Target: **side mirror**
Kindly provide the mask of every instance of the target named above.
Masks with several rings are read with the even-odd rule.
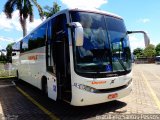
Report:
[[[145,46],[148,46],[150,44],[150,40],[146,32],[142,31],[127,31],[127,34],[137,33],[141,33],[144,34],[144,40]]]
[[[83,36],[84,38],[83,33],[83,28],[81,24],[82,23],[77,22],[73,22],[72,21],[71,26],[75,28],[75,42],[76,46],[83,46]]]
[[[145,46],[148,46],[150,44],[150,40],[147,34],[144,32],[144,38]]]

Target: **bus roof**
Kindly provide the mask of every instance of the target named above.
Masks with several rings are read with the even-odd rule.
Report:
[[[60,11],[53,15],[49,18],[46,20],[46,21],[62,13],[64,13],[68,11],[81,11],[95,13],[102,14],[114,17],[121,19],[122,19],[122,17],[113,13],[107,12],[108,11],[103,11],[98,9],[92,8],[86,9],[88,8],[83,9],[85,8],[81,9],[83,8],[67,8],[69,9],[65,9]]]
[[[109,11],[104,11],[97,9],[94,8],[88,9],[75,8],[73,9],[67,9],[65,10],[72,11],[81,11],[90,12],[102,14],[108,15],[114,17],[122,19],[122,17],[117,15],[113,13],[107,12]]]
[[[50,17],[45,21],[42,23],[44,23],[56,16],[60,14],[64,13],[68,11],[68,12],[71,11],[80,11],[89,12],[102,14],[114,17],[121,19],[123,18],[115,14],[108,12],[93,8],[88,9],[84,9],[83,7],[83,9],[79,8],[67,8],[69,9],[65,9],[58,12]]]
[[[50,17],[44,21],[38,26],[35,28],[29,33],[20,40],[20,41],[30,34],[31,33],[36,29],[40,27],[40,26],[44,24],[51,19],[57,16],[58,15],[59,15],[68,11],[68,12],[71,11],[82,11],[86,12],[97,13],[106,15],[121,19],[123,18],[115,14],[108,12],[93,8],[87,9],[82,8],[84,9],[81,8],[67,8],[69,9],[65,9],[58,12]]]

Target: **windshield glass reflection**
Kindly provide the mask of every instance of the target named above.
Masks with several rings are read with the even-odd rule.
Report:
[[[74,55],[75,65],[76,71],[80,72],[89,73],[93,72],[96,73],[109,73],[119,71],[124,71],[129,70],[131,69],[130,52],[130,48],[129,44],[128,37],[126,34],[126,30],[124,25],[123,20],[115,18],[109,16],[105,16],[100,14],[93,13],[79,12],[73,12],[72,10],[71,14],[72,18],[72,22],[79,22],[81,23],[84,30],[84,41],[83,46],[78,46],[74,45]]]

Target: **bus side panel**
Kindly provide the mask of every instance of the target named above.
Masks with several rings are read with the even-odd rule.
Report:
[[[40,90],[41,88],[41,80],[42,76],[45,76],[46,67],[45,66],[45,51],[44,53],[45,47],[40,47],[42,48],[39,48],[32,50],[29,52],[22,54],[20,58],[21,62],[21,64],[19,68],[19,72],[20,78],[21,79],[39,88]]]
[[[42,82],[41,80],[44,75],[47,79],[48,93],[48,97],[54,100],[58,99],[57,98],[57,86],[56,77],[52,74],[47,73],[46,70],[46,60],[45,52],[45,47],[40,47],[42,48],[38,48],[31,51],[23,54],[20,56],[20,60],[21,64],[19,67],[19,78],[36,87],[40,89],[42,89]]]
[[[33,53],[29,56],[28,56],[30,60],[30,74],[32,78],[33,82],[34,80],[33,84],[40,89],[41,89],[41,80],[42,76],[45,76],[46,67],[44,66],[46,66],[45,63],[45,47],[40,47],[42,48],[38,48],[32,51]]]
[[[25,81],[29,83],[30,83],[30,78],[28,78],[29,76],[29,60],[27,58],[27,54],[23,54],[23,56],[21,53],[20,58],[20,64],[18,68],[19,77],[20,79]]]
[[[49,77],[47,78],[48,92],[48,97],[56,101],[57,97],[57,80],[55,76],[55,75],[48,73],[45,74]]]

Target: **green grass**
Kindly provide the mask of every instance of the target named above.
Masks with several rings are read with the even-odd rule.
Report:
[[[16,76],[16,71],[14,70],[4,70],[4,64],[0,64],[0,78],[8,78]]]
[[[0,70],[0,77],[6,77],[15,76],[16,75],[16,71],[14,70],[11,71],[7,70]]]
[[[15,78],[15,76],[10,76],[6,77],[0,77],[0,79],[12,78]]]

